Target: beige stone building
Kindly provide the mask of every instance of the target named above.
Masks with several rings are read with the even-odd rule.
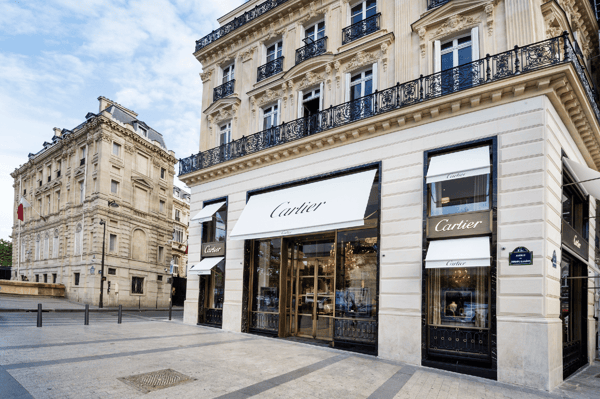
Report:
[[[180,161],[179,178],[192,189],[188,282],[183,321],[221,326],[225,330],[319,341],[335,348],[357,350],[393,360],[470,374],[549,391],[596,357],[597,325],[592,287],[600,285],[594,257],[596,238],[596,199],[600,197],[600,111],[597,104],[598,24],[594,3],[587,0],[526,1],[522,0],[250,0],[218,20],[222,27],[196,42],[195,56],[202,66],[203,106],[199,153]]]
[[[17,279],[65,284],[68,299],[95,305],[99,304],[103,236],[105,227],[105,281],[103,285],[103,306],[168,307],[170,291],[169,270],[171,254],[174,165],[177,161],[173,152],[167,149],[162,135],[141,121],[136,113],[104,97],[100,97],[98,114],[88,113],[84,122],[71,130],[55,128],[54,135],[37,154],[29,154],[29,161],[15,170],[11,175],[14,179],[15,221],[13,228],[13,257]],[[23,223],[17,219],[17,208],[22,196],[33,206],[25,209]]]
[[[173,237],[171,245],[173,269],[173,276],[184,278],[187,276],[187,263],[188,235],[188,230],[190,218],[190,204],[191,194],[180,188],[174,185],[173,190]]]

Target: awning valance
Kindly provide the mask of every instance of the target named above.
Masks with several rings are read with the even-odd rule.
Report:
[[[193,221],[197,221],[201,223],[203,223],[211,220],[213,215],[224,205],[225,205],[225,202],[218,202],[220,203],[216,203],[208,205],[207,205],[197,214],[191,220]]]
[[[223,257],[208,257],[210,258],[205,258],[199,263],[192,266],[188,271],[188,275],[210,275],[213,268],[220,262],[225,258]]]
[[[564,161],[571,173],[575,175],[574,177],[576,181],[583,187],[587,194],[593,195],[592,196],[597,199],[600,199],[600,172],[587,167],[573,160],[567,158],[563,158]]]
[[[490,251],[490,240],[488,236],[480,237],[438,240],[430,242],[425,261],[426,263],[426,268],[446,268],[469,267],[489,267],[491,262]]]
[[[458,179],[462,178],[490,173],[490,165],[489,146],[460,151],[433,157],[431,159],[427,173],[427,184],[448,180]]]
[[[332,230],[336,229],[363,226],[366,209],[374,179],[377,170],[370,170],[353,174],[256,195],[251,197],[234,227],[230,238],[236,240],[276,237]]]

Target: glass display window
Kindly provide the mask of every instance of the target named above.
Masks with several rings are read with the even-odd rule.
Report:
[[[459,179],[436,182],[429,185],[429,194],[430,216],[437,216],[457,213],[472,212],[490,209],[490,174],[483,175],[471,176]]]
[[[227,210],[226,206],[225,206],[215,213],[210,221],[202,223],[202,243],[215,242],[225,242],[227,230],[226,231],[227,217]]]
[[[256,312],[279,312],[279,279],[281,256],[281,239],[278,238],[270,240],[254,241],[254,254],[255,258],[254,265],[253,291],[254,295],[252,305],[252,310]]]
[[[589,221],[584,216],[588,207],[588,202],[586,196],[581,191],[577,185],[572,183],[576,182],[567,171],[564,171],[563,176],[562,207],[562,217],[565,222],[583,236],[587,241],[589,225]]]

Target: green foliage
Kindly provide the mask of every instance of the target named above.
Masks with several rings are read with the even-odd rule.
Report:
[[[0,239],[0,266],[12,266],[12,241],[4,240],[5,239]]]

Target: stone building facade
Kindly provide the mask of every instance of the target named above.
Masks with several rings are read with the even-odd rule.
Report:
[[[183,278],[187,277],[187,267],[188,261],[187,257],[188,243],[188,230],[190,218],[190,203],[191,195],[181,188],[174,186],[173,189],[173,239],[171,245],[173,265],[173,276]]]
[[[172,256],[170,243],[173,227],[171,211],[173,207],[174,152],[167,149],[162,135],[137,118],[136,113],[104,97],[100,97],[98,114],[88,113],[84,122],[71,130],[55,128],[54,135],[37,154],[29,154],[29,161],[15,170],[11,175],[14,180],[14,195],[13,258],[15,262],[15,279],[65,284],[67,298],[81,302],[98,305],[100,296],[101,265],[103,236],[105,226],[105,281],[103,285],[103,306],[168,307],[170,291],[168,267]],[[23,223],[17,219],[17,210],[21,196],[33,206],[25,209]]]
[[[195,57],[202,64],[203,106],[199,153],[180,161],[179,178],[191,188],[190,251],[184,322],[208,324],[232,331],[314,340],[399,361],[471,374],[536,388],[550,390],[595,358],[597,321],[594,315],[594,292],[587,287],[600,286],[595,262],[597,182],[581,183],[600,168],[600,111],[596,100],[598,28],[594,3],[584,0],[529,1],[521,0],[277,0],[250,0],[218,20],[222,27],[196,42]]]

